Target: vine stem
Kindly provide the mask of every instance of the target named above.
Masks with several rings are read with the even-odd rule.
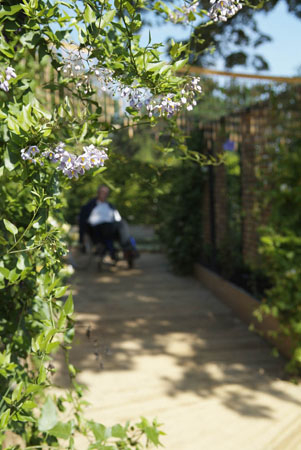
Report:
[[[40,203],[34,213],[32,218],[31,219],[30,223],[29,223],[24,231],[19,238],[14,244],[8,251],[7,254],[10,254],[11,252],[18,244],[23,238],[27,232],[31,227],[36,216],[42,204],[42,201],[40,201]]]
[[[138,68],[136,64],[135,58],[132,51],[132,47],[131,44],[133,36],[132,32],[130,32],[128,25],[126,22],[122,8],[123,6],[121,1],[119,11],[122,18],[123,23],[125,27],[127,34],[128,42],[127,44],[130,55],[130,57],[132,64],[135,69],[137,76],[139,76],[139,72]],[[137,3],[136,1],[135,7],[137,7]],[[131,17],[131,22],[132,24],[133,20]]]
[[[38,449],[42,449],[47,450],[51,449],[55,449],[57,450],[58,448],[59,447],[49,446],[48,445],[47,449],[45,449],[45,446],[38,446],[34,445],[36,446],[25,447],[24,450],[29,450],[34,449],[32,450]]]

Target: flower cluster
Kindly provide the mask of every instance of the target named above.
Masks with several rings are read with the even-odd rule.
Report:
[[[5,79],[3,75],[0,75],[0,89],[6,92],[10,91],[9,90],[9,80],[12,78],[16,78],[16,74],[14,68],[10,67],[7,67],[5,70]]]
[[[189,24],[190,20],[190,14],[193,14],[197,12],[197,9],[199,5],[199,1],[195,1],[197,2],[194,2],[188,6],[185,5],[180,9],[169,14],[169,20],[174,23],[178,23]]]
[[[37,159],[33,156],[35,156],[41,152],[37,146],[31,146],[26,150],[27,149],[22,149],[21,152],[21,158],[24,160],[28,160],[33,163],[35,164],[37,163]]]
[[[196,96],[202,93],[202,88],[200,84],[200,80],[201,81],[199,77],[192,77],[190,81],[185,85],[181,92],[182,96],[181,99],[182,103],[186,105],[188,111],[192,110],[194,106],[196,106],[197,102],[196,101]]]
[[[105,92],[108,90],[112,90],[114,91],[116,83],[116,82],[113,77],[113,71],[109,69],[105,68],[95,68],[94,72],[93,70],[92,72],[95,77],[96,77],[98,86],[99,86],[101,90]]]
[[[87,58],[80,61],[80,55],[76,54],[72,55],[64,63],[60,68],[62,74],[76,79],[76,86],[79,90],[84,87],[84,93],[91,91],[91,83],[94,82],[94,85],[103,91],[109,93],[113,96],[118,96],[125,100],[129,106],[138,110],[146,110],[149,116],[157,115],[170,117],[181,110],[184,106],[189,112],[196,104],[196,95],[202,92],[199,78],[192,78],[183,88],[181,92],[181,98],[175,98],[175,94],[157,95],[153,95],[149,88],[141,88],[136,85],[129,86],[125,84],[120,80],[116,79],[112,70],[100,67],[96,67],[94,63]],[[199,3],[196,2],[185,8],[187,13],[195,11]]]
[[[60,143],[52,150],[47,150],[41,153],[39,148],[36,146],[31,146],[27,149],[21,149],[21,158],[24,160],[28,160],[35,164],[38,162],[43,166],[43,161],[41,157],[49,159],[52,163],[58,163],[57,170],[60,171],[69,178],[78,178],[78,176],[84,174],[86,170],[88,170],[94,167],[103,167],[106,159],[108,159],[107,150],[105,147],[98,149],[93,145],[83,147],[83,153],[79,156],[66,151],[64,143]],[[39,155],[38,159],[35,155]]]
[[[181,110],[185,106],[188,111],[191,111],[196,104],[196,95],[201,93],[202,89],[200,85],[200,78],[194,77],[185,85],[181,91],[181,98],[177,101],[174,94],[169,94],[161,98],[159,102],[155,100],[149,103],[146,107],[149,117],[152,117],[152,115],[157,113],[161,116],[165,116],[170,117]]]
[[[74,60],[76,61],[71,60],[58,68],[57,70],[62,73],[65,77],[76,78],[76,89],[83,89],[83,92],[86,94],[92,90],[91,87],[89,77],[86,73],[84,62],[79,60]]]
[[[182,107],[182,103],[180,101],[176,101],[174,98],[174,94],[166,94],[168,95],[162,97],[159,101],[153,101],[146,106],[146,108],[148,112],[149,117],[152,117],[153,115],[166,116],[169,118],[179,111]]]
[[[210,0],[210,2],[212,6],[208,12],[209,17],[215,22],[220,21],[226,22],[228,18],[230,18],[236,14],[241,8],[242,10],[242,4],[238,1],[240,0]]]

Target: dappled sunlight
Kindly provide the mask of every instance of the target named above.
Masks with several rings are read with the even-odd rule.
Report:
[[[273,358],[269,346],[242,323],[222,304],[195,280],[189,277],[177,277],[169,272],[165,259],[160,255],[142,255],[135,271],[116,269],[114,273],[86,274],[78,273],[74,279],[75,286],[76,334],[69,360],[79,369],[79,380],[88,387],[88,399],[91,403],[88,413],[97,420],[122,420],[126,417],[135,419],[141,414],[158,417],[171,428],[171,412],[178,409],[179,420],[189,420],[190,410],[198,409],[197,415],[201,421],[203,417],[202,407],[203,402],[227,423],[229,413],[234,415],[242,427],[247,427],[245,420],[257,418],[266,425],[281,421],[281,410],[293,409],[294,413],[301,405],[301,394],[297,387],[282,380],[284,360]],[[67,373],[58,357],[56,382],[63,387],[68,386]]]
[[[155,303],[160,302],[160,300],[159,298],[146,295],[139,295],[136,297],[137,301],[145,303]],[[136,294],[132,293],[129,293],[130,295],[128,296],[132,296]]]
[[[105,276],[99,276],[97,280],[101,283],[118,284],[119,284],[120,281],[116,279],[114,279],[114,276],[109,276],[103,275]]]

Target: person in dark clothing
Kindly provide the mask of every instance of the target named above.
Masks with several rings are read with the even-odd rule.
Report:
[[[107,201],[110,192],[108,187],[102,184],[98,189],[98,193],[97,197],[91,200],[81,208],[79,219],[79,235],[80,243],[83,243],[83,238],[85,233],[88,233],[91,237],[94,244],[101,243],[108,247],[112,256],[114,257],[114,249],[112,241],[117,240],[125,253],[131,251],[133,252],[135,257],[137,257],[138,253],[135,247],[135,240],[130,236],[127,222],[122,219],[117,209],[112,204]]]

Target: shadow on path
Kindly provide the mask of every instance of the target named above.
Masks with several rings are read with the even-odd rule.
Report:
[[[169,272],[165,257],[157,254],[144,254],[137,263],[137,268],[131,271],[122,266],[107,268],[99,275],[93,267],[90,272],[79,272],[72,279],[77,317],[76,334],[70,361],[81,371],[80,380],[89,386],[93,398],[93,380],[101,385],[106,373],[114,374],[111,389],[115,389],[115,383],[128,377],[127,388],[132,391],[139,389],[139,402],[144,395],[145,401],[156,396],[174,399],[184,395],[205,400],[216,399],[224,407],[242,416],[271,419],[275,416],[274,399],[278,406],[285,403],[301,406],[300,397],[294,397],[294,386],[280,380],[283,374],[284,361],[280,358],[276,359],[271,355],[271,347],[256,335],[248,331],[247,326],[233,316],[231,312],[193,278],[175,276]],[[64,388],[68,383],[63,365],[56,375],[56,382]],[[110,389],[110,382],[105,378],[105,389]],[[84,376],[89,373],[89,381]]]

